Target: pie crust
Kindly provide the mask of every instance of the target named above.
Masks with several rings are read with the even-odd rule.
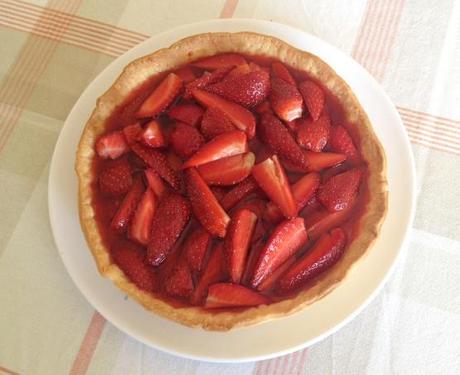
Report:
[[[386,213],[387,198],[386,164],[383,150],[362,107],[348,85],[335,72],[332,68],[316,56],[304,51],[297,49],[274,37],[248,32],[238,33],[209,33],[192,36],[181,40],[170,46],[138,59],[126,66],[122,73],[108,91],[97,100],[97,104],[83,132],[76,155],[76,170],[79,181],[79,212],[82,229],[101,274],[111,279],[119,288],[142,304],[147,309],[171,320],[193,327],[200,327],[210,330],[225,330],[262,322],[294,313],[324,296],[343,280],[352,267],[371,247],[378,234]],[[140,289],[126,277],[122,270],[112,261],[109,251],[103,243],[95,217],[95,211],[92,205],[91,184],[93,180],[92,161],[95,154],[95,142],[105,129],[105,122],[117,107],[122,104],[131,93],[148,79],[161,72],[178,68],[200,58],[227,52],[233,52],[249,55],[265,56],[277,59],[287,65],[306,72],[311,76],[319,80],[342,104],[347,121],[355,125],[360,139],[355,140],[368,167],[367,193],[370,198],[359,222],[359,234],[348,245],[341,259],[331,268],[319,276],[311,287],[290,298],[271,304],[236,311],[213,312],[200,307],[190,307],[177,308]]]

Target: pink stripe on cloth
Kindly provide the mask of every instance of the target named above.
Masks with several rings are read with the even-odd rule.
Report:
[[[70,371],[69,375],[84,375],[87,371],[93,357],[104,328],[107,321],[97,312],[95,312],[91,320],[77,354]]]
[[[0,366],[0,375],[2,374],[13,375],[20,375],[20,374],[10,370],[4,367]]]
[[[233,15],[236,8],[238,4],[238,0],[226,0],[220,14],[220,18],[231,18]]]

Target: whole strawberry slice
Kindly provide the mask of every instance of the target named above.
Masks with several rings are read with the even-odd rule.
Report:
[[[167,108],[175,99],[179,94],[183,86],[182,80],[174,73],[169,73],[163,81],[159,84],[145,101],[141,105],[136,114],[137,118],[152,117],[157,115]]]
[[[209,107],[205,112],[201,124],[201,131],[205,138],[209,140],[215,137],[220,134],[236,130],[235,126],[232,123],[228,117],[221,110],[216,107]]]
[[[307,161],[308,166],[307,168],[303,168],[297,165],[286,159],[282,159],[282,163],[285,168],[290,172],[297,173],[302,173],[311,172],[315,171],[318,172],[324,169],[336,166],[346,160],[346,156],[342,154],[327,152],[316,152],[308,151],[304,150],[303,153]]]
[[[240,307],[256,306],[270,303],[269,298],[241,285],[229,283],[218,283],[210,286],[205,304],[205,308]]]
[[[256,120],[253,114],[248,110],[242,106],[233,102],[227,100],[219,96],[212,93],[197,89],[192,91],[193,97],[201,104],[208,108],[212,107],[220,109],[229,119],[235,127],[247,134],[248,139],[251,139],[255,134]]]
[[[166,145],[166,141],[163,135],[160,124],[156,121],[152,119],[145,127],[142,133],[142,142],[148,146],[155,148],[158,147],[162,147]]]
[[[249,108],[257,105],[267,98],[270,90],[270,78],[268,73],[262,70],[259,70],[227,79],[223,81],[207,87],[207,90],[233,102],[237,103]]]
[[[191,273],[189,268],[186,262],[181,258],[178,263],[173,269],[169,277],[165,279],[163,285],[166,293],[174,297],[188,299],[193,291],[193,282]]]
[[[292,85],[296,85],[296,83],[294,79],[285,65],[280,62],[276,61],[272,63],[271,68],[271,73],[272,77],[279,78]]]
[[[284,293],[292,291],[298,288],[330,267],[338,261],[343,253],[346,242],[346,236],[344,231],[340,228],[335,228],[329,233],[323,234],[316,244],[293,266],[280,278],[277,290],[278,293]]]
[[[285,217],[290,218],[295,217],[297,213],[297,206],[293,197],[287,177],[276,155],[271,156],[273,157],[267,159],[263,162],[258,164],[253,167],[252,174],[260,187],[274,203],[278,206]]]
[[[264,113],[258,125],[258,135],[262,141],[266,144],[276,153],[281,157],[290,161],[296,165],[304,168],[308,168],[308,163],[301,149],[289,131],[277,117],[269,113]]]
[[[244,270],[249,249],[257,220],[256,214],[250,210],[246,209],[240,209],[232,217],[225,240],[225,247],[226,261],[231,281],[235,283],[240,283]]]
[[[270,275],[259,285],[258,290],[264,292],[272,290],[277,284],[278,281],[283,274],[294,265],[297,259],[295,255],[289,258],[276,270]]]
[[[245,133],[238,131],[232,131],[220,135],[214,138],[203,146],[183,164],[182,169],[193,167],[231,156],[244,153],[248,151],[247,139]]]
[[[238,65],[247,64],[246,60],[240,55],[232,53],[228,53],[226,54],[221,54],[204,58],[192,63],[193,65],[202,69],[214,70],[215,69],[227,67],[233,67]]]
[[[169,117],[178,121],[183,122],[187,124],[192,126],[197,127],[201,120],[204,112],[202,108],[194,104],[181,104],[177,105],[170,109],[168,113]]]
[[[148,168],[144,171],[147,182],[147,183],[150,189],[155,193],[156,197],[160,198],[161,199],[164,195],[166,192],[166,187],[164,183],[157,173],[152,169]]]
[[[229,210],[236,205],[243,199],[255,192],[259,189],[259,187],[255,179],[251,176],[250,176],[238,184],[225,194],[222,200],[222,206],[225,210]]]
[[[153,217],[154,217],[157,205],[157,199],[155,195],[151,189],[147,189],[144,193],[137,207],[130,225],[129,236],[132,239],[143,245],[147,245],[150,239],[151,233],[151,228]]]
[[[101,172],[99,178],[99,186],[102,193],[113,196],[117,196],[126,193],[132,185],[132,170],[130,165],[126,158],[122,158],[114,161]]]
[[[348,160],[355,161],[359,158],[358,152],[348,131],[342,126],[336,126],[331,129],[329,144],[332,150],[342,154],[345,154]]]
[[[156,266],[160,265],[164,260],[181,234],[190,219],[190,204],[185,198],[175,193],[171,193],[161,200],[151,226],[151,234],[150,241],[148,245],[147,256],[147,260],[149,264]]]
[[[233,185],[242,181],[250,174],[255,161],[255,155],[251,152],[249,153],[241,154],[217,160],[206,164],[202,164],[197,167],[198,171],[205,181],[210,185]]]
[[[250,283],[253,288],[257,288],[260,284],[280,266],[291,256],[296,252],[306,243],[308,239],[304,224],[303,218],[294,218],[283,222],[276,227],[262,250],[258,260],[252,277]]]
[[[205,258],[211,239],[211,237],[209,233],[201,227],[199,227],[192,232],[187,238],[183,246],[183,255],[186,259],[192,273],[199,273],[203,269]]]
[[[226,234],[226,230],[230,219],[219,203],[206,183],[194,167],[184,171],[184,176],[187,194],[191,202],[193,211],[196,217],[201,224],[211,235],[223,238]]]
[[[129,191],[125,196],[116,213],[111,222],[111,228],[117,231],[122,232],[127,228],[130,221],[141,198],[144,191],[144,186],[140,178],[136,178],[133,183]]]
[[[145,263],[145,252],[137,246],[134,246],[132,243],[124,242],[114,247],[111,254],[115,262],[129,279],[141,289],[151,292],[155,290],[157,286],[157,281],[152,268]]]
[[[298,144],[308,150],[316,152],[321,152],[326,145],[328,141],[330,130],[330,121],[328,115],[323,115],[316,121],[312,121],[305,119],[298,121],[297,140]]]
[[[174,153],[175,153],[182,158],[188,158],[196,152],[202,147],[205,142],[204,138],[196,128],[190,125],[184,123],[178,122],[173,129],[170,134],[169,140],[169,144]]]
[[[115,159],[119,157],[130,150],[122,131],[115,131],[104,135],[99,138],[96,144],[96,151],[99,156],[105,159],[112,158],[110,159]]]
[[[310,115],[314,121],[318,120],[322,114],[325,103],[325,95],[323,91],[319,85],[312,81],[308,80],[299,84],[299,90],[302,95]]]
[[[346,209],[352,205],[357,195],[361,176],[362,173],[360,169],[356,168],[340,174],[332,176],[319,187],[317,195],[318,200],[331,212],[338,211]]]
[[[232,68],[233,67],[228,67],[220,68],[216,70],[211,73],[206,72],[200,77],[190,82],[185,86],[184,99],[191,99],[193,90],[197,89],[201,89],[205,88],[210,85],[220,81],[224,79]]]
[[[332,213],[324,209],[315,211],[310,214],[305,216],[305,225],[307,229],[307,233],[310,240],[316,240],[324,233],[342,224],[349,216],[353,208],[351,207],[344,210],[333,212]]]
[[[292,121],[302,116],[302,111],[303,99],[296,86],[285,81],[279,78],[271,78],[271,87],[270,102],[273,109],[280,119],[287,121]]]

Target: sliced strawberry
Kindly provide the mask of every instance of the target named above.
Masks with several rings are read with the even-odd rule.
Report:
[[[327,152],[322,152],[318,153],[314,152],[306,151],[304,153],[308,161],[308,171],[320,171],[326,168],[333,167],[345,161],[346,157],[344,154],[340,154]]]
[[[253,107],[259,104],[268,97],[270,89],[270,78],[268,73],[262,70],[260,70],[226,79],[223,81],[207,87],[207,90],[233,102],[240,104],[246,107]]]
[[[170,109],[168,113],[169,117],[178,121],[183,122],[189,125],[196,127],[198,126],[202,118],[204,112],[202,108],[197,105],[193,104],[181,104],[177,105]]]
[[[222,68],[216,70],[211,73],[206,72],[200,77],[190,82],[186,85],[185,90],[183,97],[186,99],[192,99],[192,91],[196,89],[202,89],[210,85],[220,81],[225,77],[232,68],[233,67],[226,67]]]
[[[360,169],[356,168],[334,176],[329,179],[319,187],[317,195],[318,200],[330,211],[338,211],[346,209],[352,205],[356,197],[358,191],[361,175],[362,173]]]
[[[319,238],[322,234],[340,225],[348,218],[352,209],[351,207],[344,210],[333,212],[332,213],[324,209],[315,212],[309,215],[305,215],[305,225],[307,229],[307,233],[310,240],[315,240]]]
[[[295,253],[306,243],[308,239],[304,224],[304,220],[301,218],[294,218],[283,222],[275,228],[260,254],[251,281],[251,286],[256,288],[271,274],[291,256]]]
[[[268,112],[268,113],[272,113],[272,110],[269,102],[267,101],[263,101],[263,102],[256,106],[254,110],[259,114],[261,115]]]
[[[288,83],[280,78],[272,78],[271,83],[271,87],[270,102],[273,109],[280,119],[287,121],[291,121],[301,117],[302,115],[302,109],[303,99],[296,86]]]
[[[235,126],[232,123],[228,117],[221,110],[216,107],[209,107],[205,112],[201,124],[201,131],[205,138],[209,140],[223,133],[236,130]]]
[[[251,68],[249,64],[241,64],[232,69],[224,79],[223,81],[225,81],[236,77],[241,76],[250,72],[251,72]]]
[[[127,192],[130,188],[133,182],[131,172],[132,174],[132,169],[129,163],[125,157],[112,162],[100,173],[99,178],[99,185],[100,191],[104,194],[108,195],[115,196],[121,195]]]
[[[266,144],[276,153],[281,157],[284,158],[301,167],[307,168],[308,164],[302,150],[286,127],[283,124],[277,117],[269,113],[265,113],[262,117],[258,125],[258,135],[262,141]]]
[[[248,151],[247,139],[245,133],[238,131],[232,131],[219,135],[207,143],[202,147],[189,159],[182,166],[183,169],[196,166],[214,161],[220,159],[244,153]]]
[[[309,80],[299,83],[299,90],[303,97],[304,101],[312,119],[316,122],[319,118],[323,111],[325,102],[325,95],[321,87],[314,82]]]
[[[130,221],[141,198],[144,191],[144,186],[140,178],[136,178],[133,183],[129,191],[124,198],[116,213],[111,222],[111,228],[117,231],[122,232],[127,228]]]
[[[281,266],[270,275],[259,285],[258,290],[265,292],[269,291],[273,289],[277,283],[277,282],[284,273],[293,266],[297,259],[296,256],[292,256],[286,260]]]
[[[209,285],[226,280],[227,276],[225,266],[223,243],[219,241],[214,247],[211,252],[210,258],[195,288],[195,290],[191,299],[194,304],[200,304],[206,296]]]
[[[140,158],[150,167],[161,177],[169,183],[174,189],[179,190],[181,185],[179,176],[175,170],[171,166],[166,156],[160,152],[140,144],[132,144],[131,147],[132,151]]]
[[[193,70],[190,66],[185,66],[176,71],[176,73],[179,77],[184,83],[188,83],[196,79],[196,76]]]
[[[254,115],[249,110],[238,104],[232,102],[212,93],[197,89],[191,92],[195,99],[203,105],[207,107],[219,108],[228,117],[235,127],[245,132],[250,140],[254,136],[255,132],[256,121]]]
[[[152,268],[145,263],[145,252],[137,246],[127,242],[124,242],[114,247],[111,254],[115,262],[129,279],[138,287],[144,290],[151,292],[155,290],[157,286],[157,281]]]
[[[254,198],[243,202],[239,205],[237,205],[236,210],[246,209],[251,211],[258,217],[262,217],[263,214],[266,208],[266,201],[258,198]]]
[[[130,225],[129,236],[130,238],[135,240],[139,243],[143,245],[147,245],[150,239],[151,233],[151,228],[152,222],[155,212],[157,205],[157,199],[155,195],[151,189],[147,189],[144,193],[137,207]]]
[[[194,154],[202,147],[205,142],[204,138],[196,128],[190,125],[184,123],[178,122],[170,134],[169,144],[174,153],[183,158],[187,158]]]
[[[165,110],[175,99],[178,95],[183,86],[182,80],[174,73],[169,73],[163,81],[159,84],[145,101],[141,105],[136,114],[137,118],[153,117]]]
[[[176,264],[168,278],[165,279],[163,285],[166,293],[174,297],[188,299],[193,291],[193,282],[192,275],[187,263],[181,259],[178,264]]]
[[[337,262],[343,253],[346,242],[346,236],[344,231],[340,228],[335,228],[329,233],[322,235],[316,244],[288,271],[280,278],[277,290],[278,293],[284,293],[292,291],[298,288],[330,267]]]
[[[256,224],[257,218],[256,214],[250,210],[246,209],[240,209],[232,217],[225,240],[225,247],[226,261],[231,281],[235,283],[240,283],[246,263],[247,255]]]
[[[160,265],[164,260],[181,234],[190,219],[190,204],[185,198],[178,194],[174,193],[170,193],[160,201],[151,226],[151,236],[147,252],[147,260],[149,264],[156,266]]]
[[[285,126],[294,134],[296,134],[299,129],[299,122],[302,121],[302,118],[299,119],[291,121],[284,121]]]
[[[283,169],[276,155],[271,156],[273,157],[267,159],[263,162],[258,164],[253,167],[252,174],[260,187],[267,195],[280,209],[283,214],[288,218],[295,217],[297,213],[297,207],[290,188],[289,182]]]
[[[226,194],[227,190],[223,187],[216,186],[212,186],[211,189],[211,190],[216,198],[221,204],[222,200]]]
[[[262,70],[268,72],[266,73],[270,73],[270,69],[267,67],[263,67],[253,62],[249,62],[249,67],[250,71],[258,71]]]
[[[195,168],[189,168],[184,172],[184,176],[187,194],[191,202],[193,211],[196,217],[203,227],[211,234],[222,238],[225,237],[227,227],[230,219],[219,203],[206,183]]]
[[[168,163],[175,172],[179,173],[181,170],[183,163],[182,159],[173,152],[168,152],[166,156]]]
[[[240,285],[229,283],[218,283],[210,286],[205,304],[205,308],[240,307],[256,306],[270,303],[270,300],[266,297],[250,289]]]
[[[321,152],[326,145],[328,141],[330,130],[330,121],[328,115],[323,115],[316,121],[311,121],[306,119],[298,120],[297,140],[298,144],[308,150],[316,152]]]
[[[192,273],[199,273],[203,269],[205,258],[211,239],[210,234],[205,230],[203,228],[199,227],[188,236],[184,244],[183,249],[183,253],[187,261],[189,266]]]
[[[258,190],[258,184],[252,176],[250,176],[244,180],[237,185],[228,192],[225,195],[222,200],[222,206],[225,210],[229,210],[237,204],[243,199],[250,195]]]
[[[156,121],[152,119],[145,127],[142,133],[142,142],[148,146],[156,148],[157,147],[162,147],[166,145],[165,137],[163,135],[160,124]]]
[[[100,137],[96,143],[96,152],[101,158],[108,159],[108,158],[115,159],[119,157],[130,150],[122,131],[115,131],[104,135]]]
[[[245,59],[240,55],[233,53],[229,53],[225,54],[221,54],[204,58],[192,63],[193,65],[202,69],[211,70],[227,67],[232,67],[240,65],[247,63]]]
[[[345,127],[341,126],[332,127],[330,137],[329,144],[332,150],[346,155],[348,160],[355,161],[360,157],[351,137]]]
[[[197,166],[198,171],[205,181],[210,185],[233,185],[242,181],[250,174],[255,161],[255,155],[250,152],[248,153],[236,155],[221,159],[208,163]]]
[[[259,241],[254,242],[254,243],[249,252],[249,253],[241,283],[247,286],[251,286],[250,282],[256,266],[257,262],[264,247],[264,241],[260,238]],[[261,224],[261,220],[259,220],[257,226]]]
[[[161,199],[164,195],[166,192],[166,188],[163,181],[162,180],[154,170],[150,168],[149,168],[144,171],[148,186],[154,192],[157,197]]]
[[[297,205],[297,210],[299,211],[303,209],[309,200],[315,193],[319,185],[320,181],[320,177],[318,173],[311,173],[304,176],[297,181],[291,188],[294,199]],[[282,214],[278,207],[272,202],[268,202],[265,216],[269,221],[273,222],[277,222],[282,219]]]
[[[279,78],[292,85],[296,85],[296,83],[294,79],[285,65],[280,62],[274,62],[272,63],[271,68],[271,73],[272,77]]]
[[[137,122],[123,128],[123,133],[126,139],[128,144],[131,145],[134,143],[141,141],[142,137],[143,130],[139,122]]]

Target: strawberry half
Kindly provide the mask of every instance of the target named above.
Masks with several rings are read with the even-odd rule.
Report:
[[[196,76],[193,70],[190,66],[185,66],[176,71],[176,73],[179,77],[184,83],[188,83],[196,79]]]
[[[165,185],[162,180],[154,170],[150,168],[149,168],[144,171],[148,186],[154,192],[157,197],[161,199],[164,195],[166,193],[166,189]]]
[[[225,54],[221,54],[204,58],[192,63],[196,67],[207,70],[211,70],[228,67],[232,67],[244,64],[247,64],[246,60],[240,55],[232,53]]]
[[[183,246],[183,255],[186,259],[192,273],[199,273],[203,268],[206,254],[211,240],[211,236],[207,231],[200,227],[199,227],[190,234],[185,242]]]
[[[115,131],[104,135],[100,137],[96,143],[96,152],[101,158],[108,159],[108,158],[115,159],[119,157],[130,150],[122,131]]]
[[[247,134],[248,139],[251,139],[255,134],[256,120],[252,112],[240,105],[232,102],[212,93],[197,89],[195,89],[191,93],[197,101],[208,108],[211,107],[220,109],[229,119],[235,127]]]
[[[287,121],[291,121],[301,117],[302,115],[302,109],[303,99],[296,86],[285,81],[279,78],[271,78],[271,93],[269,99],[273,109],[280,119]]]
[[[192,99],[192,92],[196,89],[202,89],[210,85],[220,81],[225,77],[232,68],[230,67],[226,67],[222,68],[216,70],[211,73],[206,72],[200,77],[188,83],[185,87],[185,91],[183,97],[186,99]]]
[[[246,263],[247,256],[252,236],[253,235],[257,220],[256,214],[250,210],[246,209],[241,209],[234,214],[230,222],[227,234],[225,240],[225,247],[226,261],[231,281],[235,283],[240,283]]]
[[[120,232],[124,231],[127,227],[141,198],[144,191],[144,186],[140,178],[136,178],[133,183],[129,191],[124,198],[116,213],[111,222],[111,228],[116,231]]]
[[[184,172],[184,176],[187,194],[191,202],[193,211],[196,217],[203,227],[211,234],[221,238],[225,237],[227,227],[230,219],[219,203],[206,183],[195,168],[189,168]]]
[[[173,269],[169,276],[164,281],[163,285],[166,293],[174,297],[188,299],[193,291],[193,281],[190,269],[185,261],[182,258],[179,262]]]
[[[217,160],[206,164],[202,164],[197,167],[198,171],[204,180],[210,185],[233,185],[245,179],[250,174],[255,161],[255,155],[251,152],[249,153],[241,154]]]
[[[236,205],[243,199],[255,192],[259,189],[258,185],[255,179],[251,176],[250,176],[244,180],[237,185],[225,194],[222,200],[222,206],[225,210],[229,210]]]
[[[330,211],[338,211],[346,209],[352,205],[357,195],[361,176],[362,173],[360,169],[356,168],[331,177],[319,187],[317,195],[318,200]]]
[[[291,256],[295,253],[306,243],[308,239],[304,224],[303,218],[294,218],[283,222],[275,228],[260,254],[250,283],[253,288],[257,288],[262,282],[280,266]]]
[[[260,137],[261,141],[268,145],[273,152],[277,153],[280,157],[284,158],[301,167],[306,168],[308,167],[308,163],[301,149],[289,131],[277,117],[269,113],[264,113],[258,125],[258,136]]]
[[[231,156],[244,153],[248,151],[247,139],[245,133],[238,131],[232,131],[219,135],[204,145],[189,159],[183,164],[182,169],[193,167]]]
[[[340,228],[335,228],[329,233],[324,234],[312,248],[285,274],[280,278],[277,290],[278,293],[284,293],[295,290],[330,267],[337,262],[343,253],[346,242],[346,236],[344,231]]]
[[[190,218],[190,204],[185,198],[178,194],[174,193],[170,193],[161,200],[158,207],[151,226],[151,236],[147,251],[147,259],[148,263],[154,266],[160,265],[164,260],[183,231]]]
[[[166,142],[162,132],[160,124],[156,121],[152,119],[145,127],[141,135],[143,143],[154,148],[166,146]]]
[[[143,245],[147,245],[150,239],[151,233],[151,228],[152,222],[155,212],[157,205],[157,199],[155,195],[151,189],[147,189],[144,193],[137,207],[130,225],[129,236],[130,238],[135,240],[139,243]]]
[[[251,68],[249,64],[245,63],[237,66],[230,71],[223,81],[229,80],[236,77],[241,76],[250,72],[251,72]]]
[[[126,158],[120,158],[122,159],[115,160],[100,173],[99,178],[99,185],[100,191],[104,194],[108,195],[115,196],[121,195],[127,192],[130,188],[133,182],[131,172],[132,174],[132,169],[129,163]]]
[[[205,142],[204,138],[196,128],[190,125],[180,122],[175,124],[175,128],[171,131],[169,139],[169,144],[174,153],[175,153],[182,158],[188,158],[196,152],[202,147]]]
[[[215,107],[209,107],[205,112],[201,124],[201,131],[205,138],[209,140],[221,134],[226,132],[235,131],[236,129],[228,117],[219,109]]]
[[[290,188],[289,182],[283,169],[276,155],[271,156],[273,157],[267,159],[263,162],[258,164],[253,167],[252,174],[260,187],[274,203],[278,206],[285,217],[290,218],[295,217],[297,213],[297,207]]]
[[[258,290],[264,292],[272,290],[276,285],[281,276],[289,269],[294,265],[297,259],[295,255],[289,258],[277,269],[271,274],[258,286]]]
[[[153,117],[157,115],[167,108],[176,98],[182,89],[183,83],[181,79],[174,73],[169,73],[163,81],[159,84],[145,101],[141,105],[136,114],[137,118]]]
[[[307,229],[307,233],[310,240],[315,240],[319,238],[322,234],[342,224],[347,218],[351,212],[352,208],[351,207],[344,210],[333,212],[332,213],[324,209],[317,211],[305,216],[305,225]]]
[[[228,283],[218,283],[210,286],[205,304],[205,308],[240,307],[256,306],[270,303],[270,300],[266,297],[250,289],[240,285]]]
[[[316,122],[320,117],[320,116],[323,111],[325,103],[325,95],[323,91],[319,85],[312,81],[308,80],[299,84],[298,88],[303,97],[304,101],[312,119]]]
[[[139,122],[135,122],[135,123],[129,125],[123,128],[123,133],[125,137],[127,142],[130,146],[133,144],[142,140],[142,136],[143,130]]]
[[[194,104],[181,104],[175,106],[169,110],[168,114],[170,118],[174,119],[192,126],[197,127],[201,120],[204,112],[202,108]]]
[[[323,115],[316,121],[312,121],[304,119],[302,120],[298,120],[297,140],[298,144],[308,150],[316,152],[321,152],[326,145],[328,141],[330,130],[330,121],[328,115]]]
[[[297,165],[288,160],[284,159],[280,160],[287,171],[295,173],[318,172],[324,169],[336,166],[346,160],[346,156],[342,154],[326,152],[315,152],[303,150],[304,157],[307,161],[308,168],[304,168]]]
[[[332,127],[330,137],[329,144],[332,150],[346,155],[347,159],[353,161],[357,161],[359,155],[357,150],[350,135],[346,129],[342,126],[336,126]]]
[[[281,79],[288,83],[292,85],[296,85],[296,83],[289,71],[284,64],[276,61],[272,63],[271,68],[271,76],[277,78]]]
[[[253,107],[257,105],[267,98],[270,90],[270,78],[268,73],[262,70],[260,70],[226,79],[223,81],[207,87],[207,90],[233,102],[240,104],[246,107]]]

